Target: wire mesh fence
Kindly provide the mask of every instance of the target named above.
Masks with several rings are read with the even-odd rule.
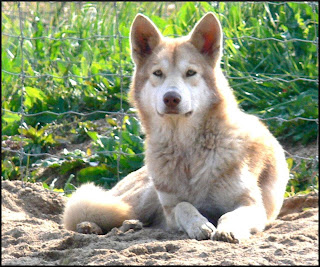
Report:
[[[133,65],[130,59],[129,42],[129,28],[134,16],[139,12],[146,14],[157,24],[165,36],[177,37],[187,34],[199,18],[207,11],[215,11],[221,21],[224,32],[224,51],[222,66],[242,108],[264,120],[275,134],[286,139],[308,142],[318,140],[317,98],[318,94],[318,2],[296,2],[292,4],[284,2],[247,2],[237,3],[207,2],[182,3],[176,2],[93,2],[2,2],[2,170],[2,179],[29,179],[38,175],[37,170],[41,167],[52,167],[68,163],[70,168],[60,171],[70,179],[76,174],[79,181],[85,176],[95,179],[99,176],[103,184],[111,184],[143,165],[143,141],[135,111],[129,106],[127,96]],[[287,152],[287,158],[311,161],[314,165],[318,165],[318,157],[308,157]],[[307,129],[306,133],[296,133],[300,129]],[[107,126],[95,127],[102,121]],[[93,168],[102,166],[95,174]]]

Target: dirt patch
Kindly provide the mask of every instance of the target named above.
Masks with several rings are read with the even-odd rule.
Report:
[[[288,152],[286,156],[296,156],[306,158],[313,158],[317,156],[318,156],[318,150],[319,146],[317,141],[313,141],[315,142],[312,142],[307,145],[298,144],[284,143],[282,144],[284,149]]]
[[[65,230],[61,224],[62,211],[67,198],[43,188],[41,183],[22,183],[18,181],[2,181],[2,264],[9,265],[100,265],[225,265],[318,265],[319,261],[318,250],[318,196],[314,194],[286,199],[280,217],[262,233],[257,234],[247,241],[240,244],[232,244],[209,240],[203,241],[189,240],[185,234],[172,234],[158,229],[144,228],[135,230],[131,229],[124,233],[115,228],[106,235],[85,235]]]

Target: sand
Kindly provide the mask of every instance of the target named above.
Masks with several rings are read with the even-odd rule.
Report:
[[[314,193],[304,196],[297,196],[286,199],[278,219],[263,232],[253,236],[248,240],[239,244],[232,244],[224,242],[208,240],[200,241],[190,239],[183,233],[169,233],[162,230],[149,228],[131,229],[125,232],[115,228],[105,235],[86,235],[65,230],[61,222],[63,208],[67,198],[58,193],[43,188],[41,183],[23,183],[19,181],[2,181],[2,222],[1,245],[2,249],[1,258],[3,265],[315,265],[319,265],[318,244],[318,195]]]

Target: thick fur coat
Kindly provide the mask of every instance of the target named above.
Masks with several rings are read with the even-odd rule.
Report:
[[[67,229],[88,233],[104,233],[115,227],[120,226],[125,219],[138,219],[145,224],[150,224],[170,230],[178,230],[186,232],[190,238],[219,240],[234,242],[249,238],[252,233],[263,230],[268,223],[276,218],[282,205],[286,185],[289,177],[287,165],[282,147],[259,119],[240,110],[232,91],[220,67],[222,48],[222,28],[214,13],[207,13],[196,25],[188,36],[174,39],[163,37],[155,25],[145,16],[138,14],[131,27],[130,37],[132,53],[135,69],[130,91],[131,102],[137,108],[146,137],[146,150],[145,167],[127,176],[109,191],[105,191],[91,184],[83,185],[71,196],[64,213],[64,224]]]

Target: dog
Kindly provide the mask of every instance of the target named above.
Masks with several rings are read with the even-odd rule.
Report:
[[[233,93],[220,67],[223,36],[221,25],[216,16],[210,12],[203,16],[187,36],[176,38],[163,37],[153,22],[141,13],[136,16],[131,26],[130,37],[132,56],[135,68],[129,94],[130,101],[137,110],[146,138],[145,166],[129,175],[117,183],[115,187],[107,191],[92,184],[82,185],[71,197],[64,210],[63,221],[66,229],[86,233],[104,234],[114,227],[118,227],[127,219],[137,219],[145,225],[158,227],[171,231],[183,231],[192,239],[202,240],[209,239],[237,243],[264,229],[266,225],[276,218],[282,205],[289,174],[283,148],[262,122],[257,117],[247,114],[240,109]]]

